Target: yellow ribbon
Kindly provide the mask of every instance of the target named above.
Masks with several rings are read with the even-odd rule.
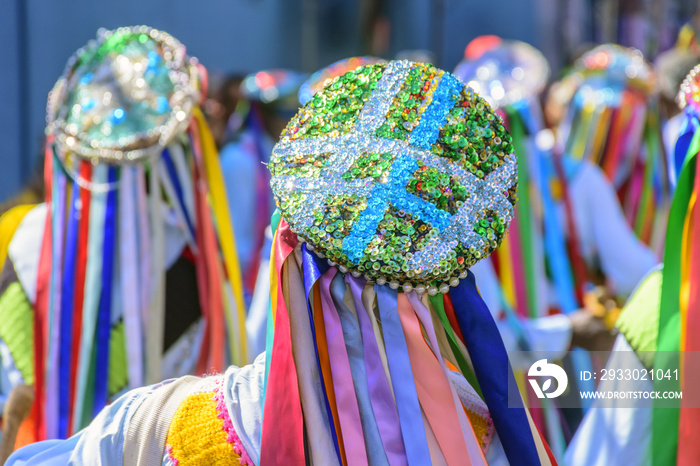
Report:
[[[233,355],[239,355],[239,360],[232,363],[243,366],[249,359],[245,327],[246,314],[243,293],[243,287],[235,241],[227,198],[225,185],[220,166],[216,146],[213,138],[200,109],[196,106],[193,112],[199,130],[202,152],[210,193],[210,200],[216,222],[216,227],[226,269],[233,292],[238,318],[239,333],[236,335],[231,313],[226,311],[226,320],[228,331],[229,346]],[[238,345],[239,351],[234,351]]]
[[[20,224],[28,212],[34,208],[36,204],[15,206],[0,216],[0,272],[3,268],[7,257],[9,245],[14,235]]]
[[[269,274],[270,272],[270,296],[272,324],[271,322],[273,330],[276,320],[277,307],[278,297],[278,279],[275,253],[278,241],[277,234],[273,234],[273,239],[270,257]],[[269,353],[267,357],[270,357]]]
[[[691,241],[692,236],[691,232],[694,213],[694,208],[697,197],[697,193],[693,192],[690,199],[683,229],[681,257],[681,286],[679,300],[680,300],[681,326],[681,339],[680,343],[681,355],[681,359],[684,355],[682,350],[686,347],[685,343],[686,339],[686,325],[690,290],[689,271],[689,264]]]
[[[507,303],[511,308],[515,306],[516,299],[515,294],[514,274],[512,265],[511,236],[506,236],[503,240],[499,250],[498,259],[502,285],[504,296],[507,301]]]

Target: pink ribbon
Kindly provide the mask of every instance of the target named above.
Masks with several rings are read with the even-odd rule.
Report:
[[[367,455],[363,435],[358,405],[355,393],[341,322],[330,293],[330,284],[337,272],[336,267],[331,267],[319,280],[320,284],[321,298],[333,383],[342,435],[348,465],[367,465]]]

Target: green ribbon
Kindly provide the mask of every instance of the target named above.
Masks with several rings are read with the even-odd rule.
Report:
[[[461,351],[457,341],[457,338],[446,314],[444,308],[443,295],[439,294],[434,296],[429,296],[429,300],[435,310],[448,338],[448,342],[456,359],[459,368],[462,374],[478,394],[483,401],[484,398],[482,392],[475,374],[472,368]]]
[[[647,155],[648,159],[645,166],[643,186],[640,202],[637,208],[637,216],[634,228],[638,237],[641,237],[645,224],[647,206],[651,198],[654,187],[653,182],[654,170],[658,163],[664,163],[659,160],[660,152],[658,121],[654,115],[647,116],[647,124],[644,133],[644,138],[647,149]],[[665,191],[665,183],[662,182],[661,190]]]
[[[528,316],[537,318],[537,310],[535,274],[533,255],[533,218],[534,214],[531,210],[531,203],[529,190],[530,178],[527,151],[523,145],[527,138],[524,123],[516,109],[506,109],[515,153],[518,160],[518,202],[517,207],[520,242],[523,259],[523,268],[521,272],[525,278],[528,309]]]
[[[266,329],[266,350],[265,367],[264,388],[262,396],[262,405],[264,409],[265,396],[270,367],[274,337],[274,324],[272,314],[272,303],[269,301],[268,308],[268,315]],[[274,238],[281,219],[281,212],[276,208],[271,217],[271,222],[270,224],[272,232],[272,237]],[[270,252],[270,263],[272,257],[275,252]]]
[[[684,164],[679,177],[669,216],[664,254],[664,266],[659,319],[657,353],[655,360],[655,369],[674,371],[680,367],[679,360],[681,329],[681,319],[679,298],[681,286],[682,242],[683,232],[688,206],[693,192],[696,166],[696,155],[700,147],[700,131],[696,131],[687,152]],[[676,463],[678,437],[680,400],[654,400],[654,409],[652,415],[652,465],[668,465]],[[680,391],[680,381],[654,378],[654,391]]]

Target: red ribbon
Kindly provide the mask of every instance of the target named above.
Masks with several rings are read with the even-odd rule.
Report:
[[[282,269],[285,261],[292,252],[298,241],[286,221],[281,220],[277,230],[276,247],[274,251],[278,279],[278,301],[271,304],[277,306],[273,347],[271,358],[269,375],[266,389],[261,440],[261,466],[285,464],[296,465],[305,465],[303,433],[303,422],[296,368],[292,355],[290,321],[283,293],[284,281],[282,275]]]
[[[78,231],[78,236],[76,270],[74,286],[75,292],[73,320],[72,348],[69,397],[70,403],[68,425],[68,432],[73,433],[73,411],[75,388],[78,366],[78,359],[80,351],[80,337],[82,330],[82,315],[84,295],[84,284],[85,280],[88,246],[89,220],[91,194],[90,190],[80,187],[80,200],[81,204]],[[80,169],[80,178],[89,183],[92,176],[92,165],[86,161],[82,161]]]
[[[45,361],[47,348],[45,346],[48,334],[48,324],[47,320],[49,301],[52,260],[52,192],[53,152],[52,148],[53,142],[52,138],[46,141],[45,154],[44,181],[46,187],[45,198],[45,204],[47,208],[45,224],[38,270],[35,301],[34,324],[34,346],[35,398],[32,408],[31,417],[36,420],[34,426],[37,440],[42,440],[46,438],[46,431],[45,418],[41,412],[45,401],[44,391]]]
[[[697,201],[693,209],[692,228],[689,234],[693,235],[688,239],[690,245],[689,272],[689,294],[685,332],[689,337],[685,338],[685,348],[680,348],[686,353],[681,358],[682,389],[683,397],[681,401],[678,435],[678,448],[677,465],[684,465],[693,466],[700,463],[700,443],[697,439],[697,434],[700,430],[700,409],[694,407],[700,406],[700,374],[693,365],[696,360],[695,352],[700,351],[700,341],[697,337],[700,331],[700,210]],[[695,193],[700,192],[700,169],[695,172]],[[691,405],[695,408],[687,408]]]

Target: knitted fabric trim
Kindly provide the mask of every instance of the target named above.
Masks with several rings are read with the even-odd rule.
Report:
[[[224,401],[222,386],[223,378],[218,377],[214,384],[214,390],[190,394],[179,406],[171,422],[166,441],[166,452],[173,466],[205,465],[216,464],[241,465],[249,465],[253,464],[234,429]]]
[[[217,411],[219,412],[218,417],[223,420],[223,429],[227,434],[227,442],[233,445],[233,450],[240,456],[239,461],[241,465],[254,465],[253,461],[251,460],[234,428],[224,399],[223,382],[223,378],[217,380],[215,389],[214,400],[216,403]]]

